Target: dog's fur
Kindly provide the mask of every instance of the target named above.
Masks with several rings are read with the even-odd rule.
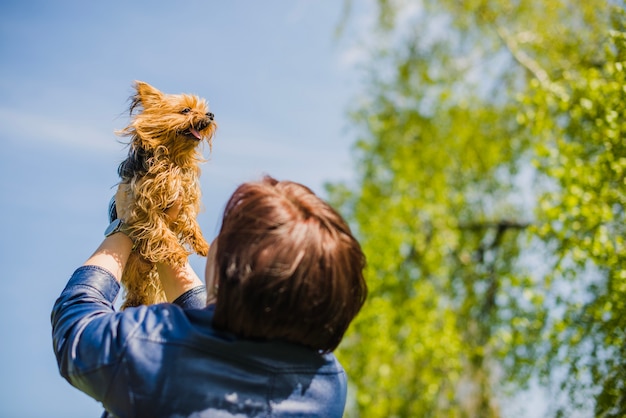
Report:
[[[193,95],[181,94],[165,94],[145,82],[135,81],[136,94],[131,97],[130,112],[131,120],[128,126],[116,133],[130,138],[128,158],[120,164],[118,171],[122,184],[128,185],[130,209],[125,221],[130,227],[130,235],[135,245],[121,279],[126,295],[122,308],[166,301],[154,262],[161,262],[182,267],[192,251],[206,257],[209,247],[196,220],[200,207],[199,164],[204,161],[198,145],[205,139],[210,147],[217,126],[205,100]],[[182,206],[175,222],[170,222],[165,211],[181,198]]]

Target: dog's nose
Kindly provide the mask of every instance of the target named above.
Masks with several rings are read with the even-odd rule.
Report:
[[[214,114],[210,112],[207,112],[206,115],[210,120],[214,120]]]

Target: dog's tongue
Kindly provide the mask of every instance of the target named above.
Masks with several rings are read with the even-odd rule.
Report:
[[[194,127],[190,127],[190,131],[198,140],[202,140],[202,136],[200,134]]]

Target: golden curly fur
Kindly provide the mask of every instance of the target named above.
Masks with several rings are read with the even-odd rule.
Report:
[[[191,252],[206,256],[209,247],[196,220],[201,204],[201,192],[199,184],[200,163],[204,161],[198,145],[205,139],[210,147],[217,126],[205,100],[193,95],[181,94],[165,94],[145,82],[135,81],[136,94],[131,97],[130,109],[131,121],[129,125],[116,133],[130,138],[128,158],[120,164],[118,171],[122,184],[128,185],[130,205],[126,221],[130,228],[130,235],[136,244],[121,279],[126,295],[122,308],[162,302],[165,298],[154,262],[162,262],[173,265],[182,266]],[[176,220],[170,224],[164,211],[180,199],[183,204]]]

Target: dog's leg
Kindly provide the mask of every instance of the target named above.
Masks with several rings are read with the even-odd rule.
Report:
[[[206,256],[208,253],[209,245],[203,236],[201,229],[196,219],[197,211],[192,205],[187,205],[182,208],[177,221],[174,226],[174,231],[179,238],[181,243],[189,247],[194,252],[202,256]]]
[[[165,214],[154,215],[150,217],[149,227],[143,228],[138,246],[138,250],[141,255],[149,261],[154,263],[161,262],[176,266],[180,266],[184,265],[189,254],[181,244],[175,233],[171,230]]]
[[[189,243],[191,247],[198,255],[203,256],[207,256],[209,248],[209,245],[203,236],[199,225],[194,219],[192,223],[191,228],[192,234],[191,232]]]
[[[198,179],[192,173],[181,182],[184,186],[183,191],[183,202],[180,213],[174,228],[182,243],[187,246],[194,252],[205,257],[208,253],[209,246],[204,238],[200,227],[197,221],[197,216],[200,210],[201,192]]]
[[[135,196],[135,212],[136,216],[133,220],[132,227],[135,233],[140,254],[150,262],[165,262],[172,265],[180,266],[184,265],[187,259],[188,253],[180,242],[176,233],[172,231],[170,224],[172,223],[165,212],[181,195],[181,178],[175,175],[173,171],[165,171],[167,175],[162,173],[146,176],[137,182],[137,186],[134,190]]]
[[[157,303],[165,301],[160,282],[154,263],[161,262],[176,266],[183,266],[187,260],[188,253],[185,249],[169,226],[170,222],[165,211],[177,198],[176,182],[160,182],[153,177],[146,176],[138,180],[131,182],[132,200],[129,222],[132,236],[136,243],[136,249],[133,253],[124,272],[122,282],[128,295],[123,307]]]
[[[121,281],[126,293],[124,301],[121,307],[123,309],[136,306],[153,304],[165,301],[163,290],[154,265],[142,259],[136,252],[132,252],[129,258],[125,269],[122,275]]]

